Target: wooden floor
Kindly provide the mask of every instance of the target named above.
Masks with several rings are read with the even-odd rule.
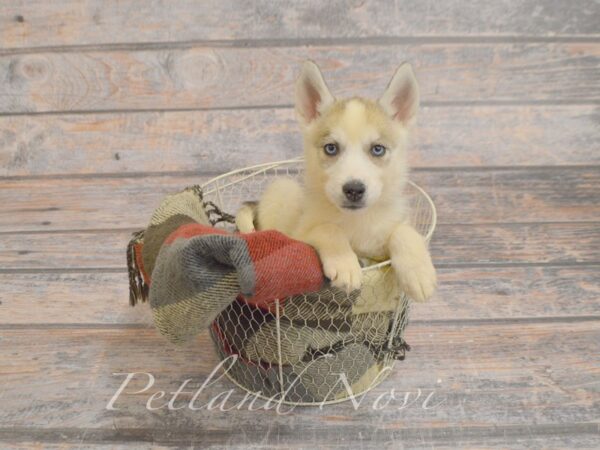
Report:
[[[34,0],[2,2],[0,9],[0,448],[97,448],[195,447],[268,448],[600,448],[600,4],[595,1],[380,1],[253,1]],[[131,232],[145,225],[162,196],[232,168],[299,155],[300,137],[291,107],[293,81],[304,58],[317,60],[337,95],[379,95],[399,62],[412,61],[422,88],[423,106],[410,155],[414,179],[431,193],[438,207],[439,225],[431,245],[440,280],[440,290],[429,304],[415,305],[406,338],[413,348],[404,362],[355,409],[351,403],[279,414],[272,410],[147,410],[146,401],[157,390],[174,391],[189,377],[197,390],[218,362],[206,335],[184,347],[172,346],[153,329],[147,307],[129,308],[124,250]],[[138,374],[110,411],[107,406],[128,372],[150,372],[156,383],[143,394],[147,379]],[[234,386],[220,379],[201,394],[204,402]],[[384,401],[393,388],[397,397],[386,406]],[[236,390],[230,406],[244,397]]]

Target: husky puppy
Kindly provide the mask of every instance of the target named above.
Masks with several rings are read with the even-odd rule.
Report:
[[[424,301],[432,295],[436,286],[436,274],[425,242],[421,235],[407,223],[408,214],[406,198],[402,197],[408,171],[406,152],[408,131],[419,105],[419,90],[411,66],[405,62],[398,68],[383,95],[376,101],[357,97],[340,100],[335,99],[328,88],[317,65],[307,60],[296,83],[296,111],[304,136],[305,183],[303,187],[291,179],[278,179],[268,187],[257,204],[246,204],[237,214],[236,223],[241,233],[260,229],[274,229],[315,247],[321,259],[324,273],[333,285],[349,292],[360,287],[362,275],[359,257],[381,260],[390,258],[402,290],[416,301]]]

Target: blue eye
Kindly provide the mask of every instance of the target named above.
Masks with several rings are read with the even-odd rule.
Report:
[[[376,144],[371,147],[371,154],[376,157],[380,157],[384,155],[386,152],[386,148],[382,145]]]
[[[323,148],[326,155],[331,156],[335,156],[338,152],[338,147],[336,144],[332,143],[327,143],[329,144],[325,144]]]

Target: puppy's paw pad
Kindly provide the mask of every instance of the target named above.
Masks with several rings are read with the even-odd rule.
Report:
[[[362,270],[355,255],[346,257],[324,258],[323,263],[323,269],[325,276],[331,280],[331,285],[349,293],[361,287],[362,283]]]
[[[411,298],[416,301],[421,302],[428,300],[432,296],[436,289],[437,285],[437,279],[435,269],[429,260],[413,265],[400,264],[396,269],[398,273],[398,277],[400,288]]]
[[[436,288],[436,282],[434,280],[420,276],[414,273],[412,273],[400,278],[400,287],[409,297],[418,302],[423,302],[429,299],[433,294]]]

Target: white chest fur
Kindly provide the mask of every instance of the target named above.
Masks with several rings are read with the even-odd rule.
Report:
[[[354,216],[346,217],[344,221],[340,222],[340,227],[344,230],[352,248],[358,256],[376,259],[384,259],[388,257],[388,242],[395,225],[401,221],[396,217],[383,217],[379,214],[362,214]]]

